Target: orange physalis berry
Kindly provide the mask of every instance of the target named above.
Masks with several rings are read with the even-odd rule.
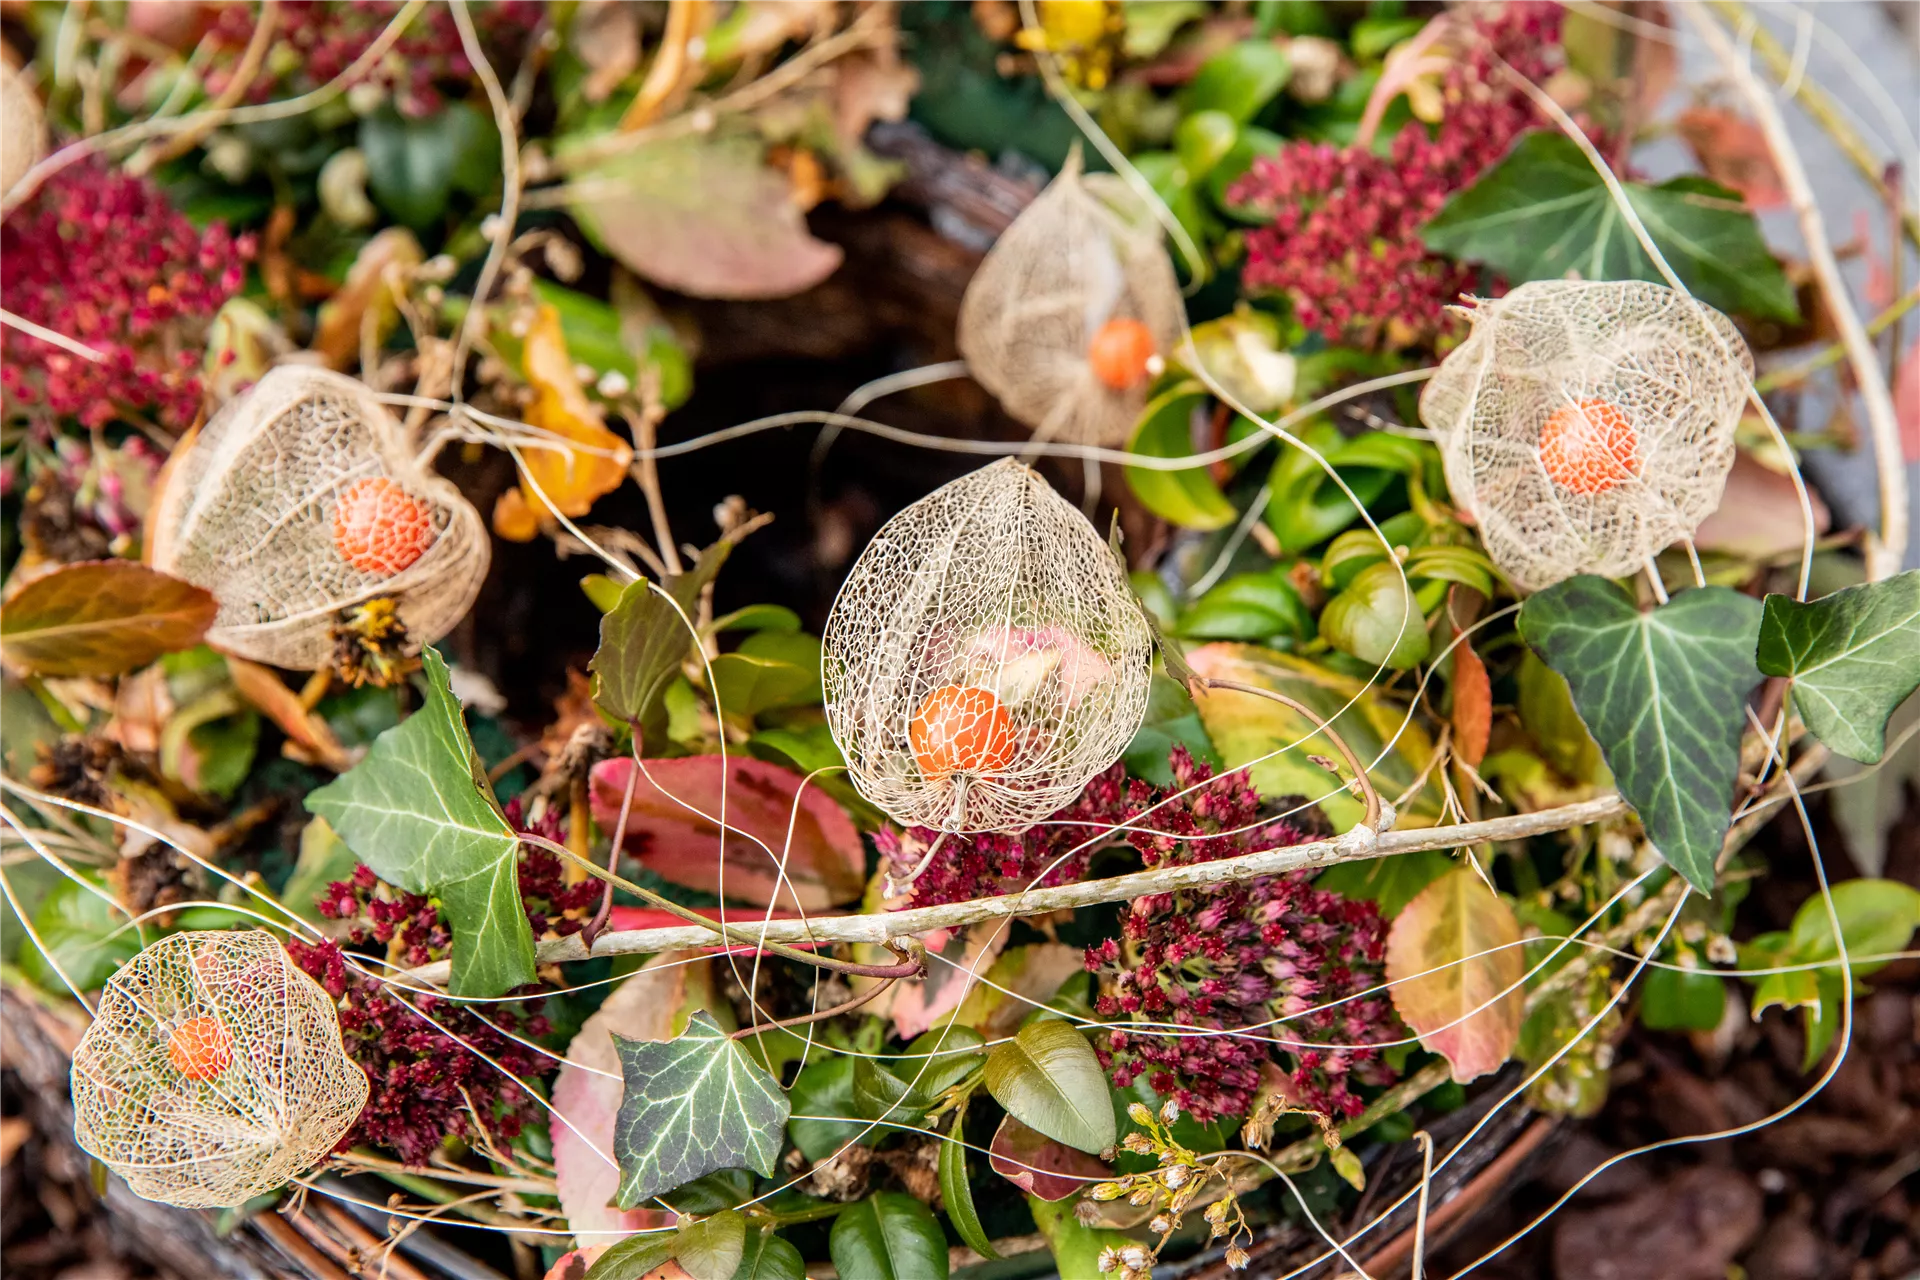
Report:
[[[402,572],[418,560],[433,540],[432,516],[427,504],[409,494],[391,478],[373,477],[357,481],[342,495],[334,510],[332,532],[334,544],[345,561],[362,571],[387,577]]]
[[[923,775],[936,781],[957,772],[986,775],[1001,772],[1012,762],[1015,746],[1009,715],[994,693],[984,688],[947,685],[937,689],[927,697],[909,724],[909,739],[914,758]]]
[[[222,1074],[231,1064],[233,1053],[231,1036],[224,1026],[214,1017],[200,1016],[186,1020],[172,1032],[168,1042],[168,1058],[174,1069],[189,1079],[197,1081],[210,1080]]]
[[[1095,332],[1088,346],[1087,356],[1090,367],[1098,380],[1112,390],[1125,391],[1137,386],[1147,378],[1155,347],[1153,335],[1146,325],[1137,319],[1122,318],[1107,321]]]
[[[1590,495],[1605,492],[1638,472],[1638,434],[1625,412],[1605,399],[1589,398],[1554,410],[1541,432],[1539,452],[1544,470],[1555,483],[1574,493]]]

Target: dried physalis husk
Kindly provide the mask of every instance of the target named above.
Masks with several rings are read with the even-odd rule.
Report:
[[[412,645],[428,644],[450,630],[472,605],[488,566],[490,550],[484,522],[454,486],[421,464],[407,432],[364,384],[346,376],[310,366],[279,366],[176,448],[150,519],[149,560],[153,567],[211,590],[221,606],[208,641],[244,658],[293,669],[319,669],[334,654],[334,629],[346,610],[380,596],[394,600]]]
[[[1517,586],[1534,591],[1579,573],[1619,576],[1637,571],[1652,554],[1690,534],[1718,505],[1734,455],[1734,435],[1753,373],[1752,355],[1730,321],[1716,310],[1666,286],[1642,282],[1543,281],[1524,284],[1503,298],[1475,302],[1470,337],[1448,355],[1421,397],[1421,418],[1439,435],[1454,501],[1474,516],[1487,552]]]
[[[979,267],[964,294],[958,320],[958,345],[972,375],[1039,438],[1111,446],[1124,444],[1142,414],[1148,386],[1181,339],[1184,312],[1180,291],[1157,225],[1141,200],[1114,174],[1082,175],[1077,151],[1062,172],[1007,228]]]
[[[47,133],[44,113],[38,97],[24,75],[4,57],[0,55],[0,195],[4,195],[45,155],[47,144]]]
[[[1117,559],[1086,518],[1031,469],[1009,458],[960,478],[906,508],[879,531],[843,583],[825,628],[823,662],[827,722],[861,794],[899,822],[953,833],[1022,829],[1058,810],[1120,755],[1144,718],[1150,678],[1151,637]]]
[[[106,982],[94,1021],[73,1054],[71,1077],[75,1139],[144,1198],[187,1208],[232,1207],[281,1186],[325,1157],[352,1126],[369,1096],[369,1078],[345,1051],[334,1001],[320,985],[295,966],[273,935],[259,929],[233,932],[201,931],[173,934],[143,950]]]

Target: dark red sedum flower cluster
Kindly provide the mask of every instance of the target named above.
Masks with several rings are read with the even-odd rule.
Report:
[[[1395,1076],[1376,1050],[1320,1048],[1324,1044],[1368,1045],[1398,1039],[1402,1033],[1384,993],[1325,1006],[1379,985],[1383,974],[1386,925],[1374,904],[1315,889],[1304,873],[1136,898],[1123,923],[1123,938],[1087,949],[1086,966],[1104,979],[1097,1011],[1199,1030],[1257,1029],[1244,1036],[1115,1029],[1107,1033],[1100,1053],[1116,1084],[1124,1088],[1139,1078],[1201,1121],[1245,1115],[1257,1099],[1262,1067],[1275,1052],[1291,1062],[1292,1105],[1336,1117],[1356,1116],[1365,1106],[1352,1084],[1385,1085]],[[1136,804],[1131,842],[1151,868],[1205,862],[1301,842],[1304,833],[1284,820],[1261,820],[1259,798],[1241,771],[1219,779],[1178,746],[1172,756],[1175,785],[1158,807]]]
[[[253,247],[251,236],[232,237],[220,223],[201,231],[172,207],[154,183],[95,165],[71,165],[48,181],[32,202],[15,211],[0,228],[0,258],[6,265],[0,297],[6,310],[103,353],[96,363],[8,326],[0,331],[0,384],[8,401],[44,421],[71,417],[90,427],[102,426],[124,411],[146,412],[172,431],[188,428],[201,408],[199,369],[206,327],[225,300],[240,288]]]
[[[1385,159],[1366,149],[1301,140],[1289,143],[1274,157],[1261,159],[1229,192],[1232,201],[1272,215],[1273,223],[1248,233],[1244,285],[1287,295],[1301,324],[1335,342],[1395,348],[1434,341],[1447,321],[1444,308],[1473,286],[1477,272],[1426,251],[1419,232],[1453,193],[1469,185],[1505,153],[1520,134],[1549,123],[1520,88],[1495,70],[1494,53],[1535,84],[1550,77],[1560,64],[1561,6],[1539,0],[1483,6],[1473,21],[1471,38],[1441,79],[1445,115],[1431,131],[1417,120],[1403,127]]]
[[[349,969],[343,948],[331,941],[309,944],[295,937],[286,944],[294,961],[340,1002],[340,1019],[347,1051],[368,1073],[372,1087],[368,1103],[340,1147],[368,1144],[389,1148],[408,1164],[421,1164],[450,1137],[474,1137],[468,1099],[494,1138],[510,1139],[543,1114],[538,1102],[500,1070],[527,1081],[550,1073],[557,1063],[495,1030],[495,1026],[536,1042],[551,1031],[537,1000],[477,1007],[485,1020],[458,1003],[410,992],[405,1005],[368,977]],[[367,867],[359,866],[350,880],[332,883],[316,905],[327,918],[352,921],[347,946],[384,955],[394,964],[412,966],[447,957],[452,937],[427,898],[385,887]],[[592,907],[601,892],[597,880],[565,885],[558,859],[537,850],[522,850],[519,872],[523,902],[536,937],[548,929],[562,935],[577,931],[581,923],[562,914]],[[481,1053],[496,1061],[501,1070],[482,1060]]]

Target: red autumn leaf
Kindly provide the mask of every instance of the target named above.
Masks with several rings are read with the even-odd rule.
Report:
[[[1762,130],[1753,121],[1724,110],[1709,108],[1691,108],[1676,118],[1676,127],[1709,177],[1738,192],[1752,209],[1781,207],[1788,201]]]
[[[0,648],[9,666],[20,672],[48,676],[111,676],[143,666],[166,653],[199,645],[219,608],[210,592],[130,560],[103,560],[68,564],[29,581],[9,596],[0,612]]]
[[[1469,868],[1447,872],[1415,897],[1393,922],[1387,940],[1386,969],[1395,1008],[1427,1049],[1448,1059],[1456,1081],[1463,1083],[1498,1069],[1511,1054],[1524,1017],[1525,999],[1521,985],[1525,970],[1519,923],[1508,905]]]
[[[1477,768],[1486,755],[1490,733],[1492,709],[1489,677],[1482,661],[1465,638],[1454,648],[1454,669],[1451,718],[1454,735],[1455,756],[1469,766]]]
[[[990,1145],[990,1168],[1023,1190],[1046,1201],[1060,1201],[1112,1176],[1112,1170],[1096,1157],[1044,1136],[1010,1115],[1004,1118]]]
[[[789,770],[748,757],[713,755],[647,760],[636,781],[625,837],[642,864],[676,884],[763,906],[775,902],[789,909],[813,911],[858,899],[864,888],[864,849],[854,824],[830,798]],[[592,771],[592,816],[604,831],[616,828],[624,791],[636,768],[632,758],[604,761]],[[727,834],[723,864],[720,841],[723,780]],[[780,884],[779,863],[784,851],[786,880]]]

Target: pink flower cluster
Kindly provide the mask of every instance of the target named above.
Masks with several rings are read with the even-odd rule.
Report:
[[[124,412],[145,411],[176,432],[189,426],[199,411],[201,349],[207,325],[226,299],[240,288],[254,246],[251,236],[232,237],[220,223],[199,231],[149,181],[95,165],[73,165],[56,176],[0,227],[0,257],[6,264],[0,299],[7,310],[104,354],[97,363],[9,327],[0,331],[0,387],[11,407],[43,421],[71,418],[97,428]]]
[[[396,0],[284,0],[279,9],[276,50],[268,65],[295,67],[300,88],[318,87],[340,76],[376,41],[402,7]],[[440,85],[448,81],[470,81],[474,73],[448,5],[434,3],[416,17],[386,55],[369,68],[363,80],[392,89],[400,112],[415,117],[429,115],[441,106]],[[472,7],[476,31],[497,68],[503,59],[515,62],[525,51],[526,39],[542,19],[543,6],[535,0],[499,0]],[[213,35],[237,57],[248,44],[260,15],[252,5],[219,5]],[[275,80],[263,76],[255,82],[249,94],[256,103],[275,95]],[[217,94],[225,81],[223,73],[209,76],[209,87]]]
[[[539,1104],[511,1076],[527,1081],[551,1073],[556,1063],[497,1030],[539,1041],[551,1031],[537,998],[512,1005],[484,1005],[485,1021],[462,1005],[412,992],[403,1004],[372,979],[347,967],[347,954],[332,940],[310,945],[295,936],[286,943],[293,960],[340,1002],[340,1019],[347,1050],[371,1078],[370,1100],[340,1146],[369,1143],[393,1150],[408,1164],[421,1164],[450,1137],[474,1137],[470,1104],[492,1136],[509,1140],[542,1114]],[[366,866],[358,866],[349,880],[331,883],[316,905],[327,918],[351,921],[346,945],[382,954],[390,963],[415,966],[448,956],[452,937],[428,898],[385,887]],[[597,880],[567,886],[558,859],[539,850],[522,850],[519,870],[522,899],[534,934],[577,932],[581,923],[562,914],[590,907],[600,896]],[[502,1069],[489,1065],[479,1054],[491,1057]]]
[[[1249,232],[1244,283],[1249,290],[1285,293],[1302,324],[1334,342],[1393,349],[1436,340],[1447,320],[1444,308],[1475,284],[1475,271],[1427,251],[1419,232],[1453,193],[1469,185],[1505,153],[1519,135],[1546,122],[1522,90],[1495,72],[1494,53],[1535,84],[1545,80],[1558,67],[1562,8],[1544,0],[1520,0],[1477,10],[1466,46],[1441,77],[1445,115],[1435,129],[1410,121],[1395,138],[1390,159],[1364,149],[1301,140],[1289,143],[1275,157],[1259,159],[1228,193],[1231,200],[1271,215],[1273,223]]]
[[[1320,1047],[1374,1044],[1399,1038],[1399,1026],[1384,994],[1355,997],[1381,982],[1386,926],[1374,905],[1313,888],[1308,875],[1296,874],[1136,898],[1123,924],[1123,937],[1087,949],[1086,967],[1104,978],[1097,1011],[1171,1025],[1166,1031],[1111,1029],[1101,1047],[1102,1059],[1122,1089],[1139,1077],[1201,1121],[1246,1115],[1257,1098],[1263,1067],[1276,1051],[1291,1059],[1292,1104],[1338,1118],[1356,1116],[1365,1106],[1352,1084],[1387,1085],[1395,1075],[1374,1049]],[[1175,786],[1163,804],[1133,815],[1140,829],[1129,837],[1150,868],[1205,862],[1300,842],[1304,833],[1285,820],[1261,820],[1259,797],[1240,772],[1218,780],[1178,746],[1172,756]],[[1193,1031],[1233,1032],[1245,1028],[1245,1034],[1193,1035]]]

